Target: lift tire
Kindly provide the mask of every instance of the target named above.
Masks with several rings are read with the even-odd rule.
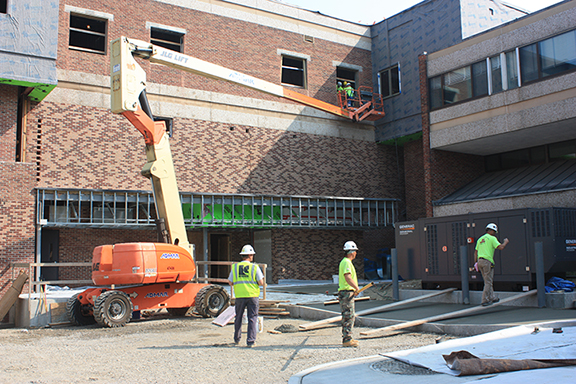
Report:
[[[95,301],[94,310],[94,317],[99,325],[110,327],[121,327],[128,323],[132,317],[133,305],[128,295],[121,291],[111,290],[102,293]]]
[[[69,298],[66,305],[66,310],[68,318],[70,322],[76,325],[82,326],[95,324],[96,321],[93,315],[85,315],[82,310],[82,304],[78,298],[79,293]]]
[[[188,308],[167,308],[168,313],[173,317],[184,317],[190,308],[186,307]]]
[[[226,290],[225,290],[220,286],[212,284],[204,287],[197,293],[195,301],[195,309],[202,317],[216,317],[226,309],[230,304],[230,298]]]

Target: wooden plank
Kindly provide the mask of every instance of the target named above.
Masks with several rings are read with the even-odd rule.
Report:
[[[444,290],[401,301],[384,305],[378,307],[372,308],[357,312],[355,316],[361,316],[376,313],[383,312],[399,306],[414,302],[420,301],[426,299],[452,292],[456,290],[456,288],[450,288]],[[304,330],[308,330],[336,322],[341,320],[341,316],[334,317],[315,322],[299,325],[300,329]]]
[[[370,297],[356,297],[354,300],[355,302],[362,301],[370,300]],[[337,300],[332,300],[324,302],[323,304],[326,305],[338,304],[339,302],[339,300],[335,299]]]
[[[378,334],[391,332],[397,330],[421,325],[425,323],[448,319],[452,318],[465,316],[496,307],[516,300],[525,297],[536,294],[538,290],[531,290],[531,291],[516,295],[502,300],[489,306],[478,306],[444,314],[434,316],[421,319],[376,329],[369,331],[361,332],[360,335],[365,336],[372,336]]]

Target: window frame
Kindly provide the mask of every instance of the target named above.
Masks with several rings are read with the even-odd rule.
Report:
[[[305,58],[283,53],[281,56],[281,72],[280,81],[282,85],[303,89],[307,89],[307,59]],[[302,85],[291,83],[284,82],[284,71],[285,69],[293,71],[296,70],[302,73]],[[284,58],[292,60],[301,61],[302,63],[302,68],[293,67],[284,64]]]
[[[336,86],[338,86],[338,82],[344,83],[345,81],[351,84],[352,88],[357,89],[358,79],[358,75],[359,71],[358,70],[343,66],[342,67],[341,65],[336,67]],[[338,76],[338,70],[342,70],[350,72],[354,74],[354,80],[341,77]]]
[[[159,46],[176,52],[183,53],[184,51],[184,38],[186,34],[185,32],[177,31],[170,28],[165,28],[161,26],[151,25],[150,28],[150,40],[151,44]],[[153,37],[153,31],[162,33],[170,35],[178,36],[180,41],[177,43],[173,41]],[[169,46],[176,46],[176,44],[179,48],[178,52]]]
[[[386,99],[402,94],[401,77],[401,68],[399,62],[382,70],[378,72],[378,90],[382,97],[382,99]],[[395,94],[393,91],[392,70],[397,68],[398,80],[398,90]],[[383,89],[382,78],[384,77],[383,73],[386,73],[386,77],[388,82],[388,88],[389,94],[385,96]]]
[[[93,16],[74,12],[70,12],[69,24],[68,45],[68,49],[73,50],[106,55],[108,47],[107,41],[108,29],[108,19]],[[72,46],[70,40],[72,32],[82,33],[86,35],[98,36],[103,38],[103,50],[92,49],[73,45]],[[99,21],[104,23],[104,32],[96,32],[78,28],[72,27],[72,18],[75,17]]]
[[[571,73],[576,71],[576,67],[562,71],[549,75],[543,76],[542,66],[542,62],[541,45],[542,43],[553,39],[562,35],[571,33],[575,35],[576,40],[576,29],[571,29],[540,40],[518,47],[517,59],[519,63],[520,69],[521,85],[526,85],[560,76]],[[522,74],[522,66],[521,53],[522,49],[535,45],[536,51],[537,78],[526,81],[525,82],[524,77]]]

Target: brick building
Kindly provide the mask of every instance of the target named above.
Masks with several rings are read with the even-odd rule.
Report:
[[[360,85],[371,86],[372,74],[370,28],[270,1],[226,1],[216,2],[161,0],[127,1],[28,1],[39,13],[30,19],[45,26],[52,49],[51,59],[58,85],[42,100],[32,100],[23,108],[19,103],[19,94],[31,85],[1,85],[3,121],[2,185],[3,239],[0,245],[0,292],[5,292],[10,276],[10,262],[88,262],[96,245],[138,241],[157,241],[149,181],[138,173],[145,162],[143,138],[124,117],[110,113],[109,42],[122,35],[167,46],[191,56],[286,87],[336,105],[336,83],[342,76]],[[393,228],[403,191],[401,168],[396,165],[394,148],[377,145],[372,122],[356,123],[324,112],[218,80],[211,79],[144,61],[139,62],[147,74],[147,92],[154,114],[170,123],[172,153],[185,208],[189,197],[188,238],[196,247],[196,260],[235,260],[243,243],[254,243],[257,251],[256,261],[268,263],[268,281],[283,279],[327,279],[336,272],[344,241],[353,240],[359,244],[362,256],[373,258],[378,249],[393,246]],[[279,199],[291,202],[289,222],[249,222],[245,215],[240,226],[214,222],[224,199],[244,199],[242,205],[261,209],[261,215]],[[38,273],[43,280],[90,278],[90,268],[42,268]],[[15,3],[8,0],[7,16],[17,19],[27,17]],[[26,142],[24,158],[11,155],[19,142]],[[194,222],[197,199],[202,201],[200,223]],[[223,277],[224,271],[210,270],[211,277]],[[7,33],[8,19],[0,20],[3,33]],[[8,70],[1,77],[9,80],[13,75]],[[58,12],[43,12],[48,6]],[[286,217],[284,205],[279,212]]]

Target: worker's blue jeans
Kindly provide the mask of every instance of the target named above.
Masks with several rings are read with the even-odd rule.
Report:
[[[252,297],[248,298],[235,298],[235,323],[234,342],[239,343],[241,339],[242,327],[242,319],[245,308],[247,310],[248,325],[247,332],[247,346],[255,343],[258,330],[258,321],[259,301],[259,297]]]

